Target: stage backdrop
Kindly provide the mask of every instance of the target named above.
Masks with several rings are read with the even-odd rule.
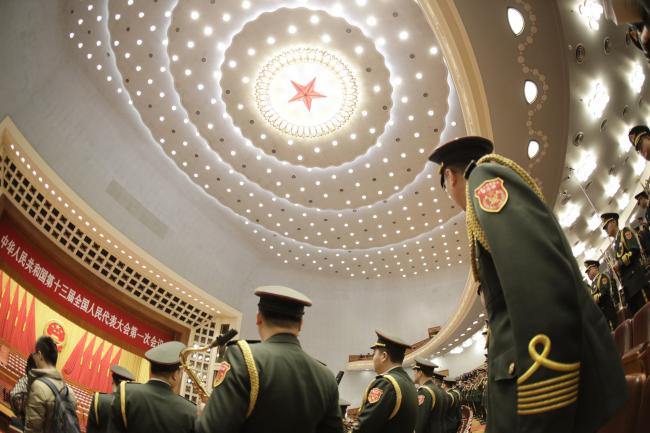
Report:
[[[0,281],[2,292],[0,299],[0,341],[14,352],[25,358],[33,351],[36,338],[45,334],[52,336],[58,343],[60,353],[57,366],[63,373],[66,380],[93,391],[111,392],[110,364],[119,364],[134,373],[137,381],[147,381],[149,365],[146,360],[111,343],[96,336],[59,314],[37,299],[4,272],[0,270]]]

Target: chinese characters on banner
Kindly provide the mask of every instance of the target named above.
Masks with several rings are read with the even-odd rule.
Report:
[[[81,287],[60,271],[44,257],[36,252],[34,248],[11,227],[10,223],[6,221],[0,222],[0,255],[8,266],[14,269],[35,287],[45,297],[61,306],[75,316],[81,316],[85,322],[91,323],[119,340],[139,348],[145,351],[173,338],[170,333],[153,328],[100,299],[87,290]]]

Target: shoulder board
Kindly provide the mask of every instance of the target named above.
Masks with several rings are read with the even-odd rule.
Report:
[[[198,405],[195,403],[183,396],[178,394],[175,394],[177,397],[189,403],[194,406]]]

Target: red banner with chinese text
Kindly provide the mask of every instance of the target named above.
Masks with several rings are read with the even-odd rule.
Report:
[[[37,290],[42,296],[55,303],[74,316],[81,316],[82,320],[99,328],[119,341],[127,343],[145,351],[162,343],[173,339],[173,334],[156,329],[129,315],[115,306],[99,298],[63,273],[51,262],[42,255],[17,232],[8,221],[4,220],[0,224],[0,255],[8,265],[17,272]]]

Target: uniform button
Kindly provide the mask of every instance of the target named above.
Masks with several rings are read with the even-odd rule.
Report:
[[[513,362],[512,361],[509,365],[508,370],[508,374],[510,375],[514,375],[515,371],[515,363]]]

